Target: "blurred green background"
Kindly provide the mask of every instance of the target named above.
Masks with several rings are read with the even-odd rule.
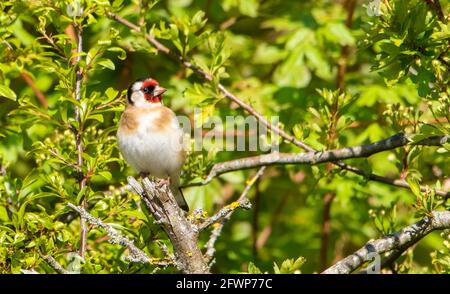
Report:
[[[65,206],[87,199],[88,211],[135,240],[136,245],[155,258],[163,256],[155,240],[169,244],[165,235],[140,204],[139,197],[125,190],[126,176],[136,174],[124,162],[116,148],[115,131],[125,103],[123,92],[136,78],[151,76],[168,89],[163,101],[178,114],[194,118],[194,107],[201,107],[205,121],[209,116],[246,115],[244,111],[218,93],[217,82],[223,83],[238,97],[266,116],[279,116],[281,128],[319,150],[359,145],[383,139],[399,132],[426,136],[449,134],[449,54],[450,28],[425,1],[306,1],[256,0],[78,1],[17,0],[0,2],[0,161],[0,273],[19,273],[23,270],[54,272],[39,254],[51,255],[66,268],[70,262],[68,255],[79,248],[79,218]],[[291,165],[269,167],[249,193],[254,207],[248,211],[237,211],[226,225],[216,244],[216,261],[212,269],[216,273],[256,272],[251,262],[263,272],[273,272],[273,266],[289,259],[305,258],[303,265],[298,264],[285,271],[309,273],[319,272],[359,248],[369,240],[397,230],[416,221],[430,210],[448,208],[447,204],[429,193],[415,194],[408,190],[374,182],[323,163],[317,166]],[[449,144],[443,147],[407,147],[377,154],[369,158],[347,161],[368,173],[372,172],[394,179],[400,178],[449,191]],[[129,263],[123,260],[124,248],[108,243],[102,230],[90,227],[87,250],[81,269],[84,273],[150,273],[155,266]],[[393,267],[398,273],[448,272],[450,268],[448,234],[435,231],[405,253]],[[204,186],[187,188],[184,193],[192,209],[201,208],[211,214],[239,197],[254,169],[226,174]],[[253,155],[261,152],[215,151],[190,152],[183,174],[184,185],[205,178],[213,163]],[[150,32],[165,45],[215,77],[214,82],[208,83],[152,47],[139,32],[135,32],[108,17],[111,11],[138,25],[142,32]],[[79,65],[84,74],[80,103],[74,99],[76,68],[76,28],[82,26],[83,52]],[[81,191],[78,184],[77,155],[74,129],[81,133],[84,147],[82,173],[89,176],[87,187]],[[299,152],[303,150],[281,141],[280,152]],[[81,122],[75,120],[75,107],[82,108]],[[449,11],[448,1],[439,1],[445,14]],[[173,267],[158,272],[177,272]],[[209,233],[203,233],[201,239],[206,242]]]

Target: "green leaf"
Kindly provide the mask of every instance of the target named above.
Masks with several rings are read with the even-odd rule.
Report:
[[[417,198],[421,198],[422,196],[422,192],[421,192],[419,183],[417,179],[411,177],[407,177],[407,179],[406,180],[409,185],[411,190],[413,193]]]
[[[321,119],[321,115],[318,110],[312,107],[308,107],[308,109],[307,109],[309,113],[310,113],[318,119]]]
[[[24,218],[25,210],[28,204],[40,198],[51,197],[60,197],[60,196],[54,193],[50,192],[43,192],[27,197],[27,200],[21,205],[17,214],[19,223],[19,226],[22,227]]]
[[[8,215],[7,210],[4,206],[0,206],[0,221],[7,222],[9,221],[9,219]]]
[[[8,86],[4,85],[0,85],[0,96],[13,100],[16,100],[17,97],[14,91],[11,90]]]
[[[103,66],[103,67],[111,70],[115,70],[115,66],[113,62],[109,59],[100,59],[97,63],[98,65]]]
[[[193,16],[190,22],[191,22],[191,26],[195,27],[194,28],[194,31],[196,31],[205,25],[207,20],[204,18],[206,13],[200,10]]]
[[[89,120],[95,120],[101,123],[105,122],[104,121],[103,115],[101,114],[93,114],[89,116],[88,119]]]
[[[277,274],[289,274],[299,272],[300,267],[305,263],[306,259],[304,257],[300,257],[295,260],[293,259],[287,259],[283,261],[281,267],[279,267],[274,261],[274,273]]]
[[[295,126],[294,124],[293,130],[295,137],[301,140],[303,140],[309,137],[310,131],[310,129],[309,128],[305,128],[304,129],[303,124],[296,124]]]
[[[6,226],[0,225],[0,232],[3,231],[5,231],[11,234],[13,234],[16,232],[10,228]]]
[[[208,85],[203,85],[196,83],[191,87],[187,88],[187,90],[183,93],[185,98],[188,100],[191,105],[198,106],[202,107],[214,104],[219,100],[214,96],[216,96],[214,92],[212,90]]]
[[[106,179],[107,181],[111,181],[112,178],[112,174],[108,171],[101,171],[103,172],[99,172],[99,175]]]
[[[109,100],[111,100],[117,97],[117,94],[120,92],[111,87],[109,87],[105,92],[105,93]]]
[[[115,10],[116,9],[120,8],[123,3],[123,0],[114,0],[112,4],[112,6]]]
[[[259,64],[273,64],[281,60],[286,56],[286,52],[280,49],[275,46],[268,45],[267,43],[263,43],[259,45],[258,46],[254,55],[253,58],[252,62]]]
[[[239,1],[238,0],[239,6],[239,11],[244,15],[250,16],[251,17],[255,17],[258,15],[259,1],[257,0],[249,0],[241,1],[243,0]]]
[[[326,30],[324,34],[329,40],[337,43],[343,46],[348,45],[353,45],[355,42],[355,40],[350,32],[350,30],[342,23],[330,23],[326,25]]]
[[[81,203],[81,201],[85,195],[87,190],[88,190],[88,186],[86,186],[82,188],[77,195],[76,200],[76,204],[79,205],[77,204]]]
[[[249,262],[248,267],[248,273],[253,274],[260,274],[262,273],[260,269],[258,267],[257,268],[253,262]]]
[[[111,47],[107,49],[107,51],[119,53],[118,58],[121,60],[125,60],[126,58],[126,51],[123,49],[119,47]]]
[[[420,146],[414,146],[410,151],[407,156],[407,162],[409,166],[421,153],[421,149],[422,150]]]

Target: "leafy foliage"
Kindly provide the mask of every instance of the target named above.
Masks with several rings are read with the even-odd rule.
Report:
[[[200,126],[214,115],[222,117],[244,114],[219,91],[219,83],[223,83],[237,96],[265,116],[279,115],[281,128],[319,150],[358,145],[382,139],[398,132],[413,134],[412,141],[450,133],[449,57],[450,23],[439,19],[434,9],[423,0],[371,1],[369,9],[358,2],[350,28],[346,23],[349,8],[336,1],[267,1],[207,0],[165,1],[84,0],[80,1],[15,0],[0,2],[0,273],[19,273],[25,271],[54,272],[40,255],[52,255],[63,267],[70,268],[79,249],[80,227],[78,215],[66,207],[68,203],[79,204],[86,200],[89,212],[134,240],[137,246],[156,259],[164,256],[157,242],[168,243],[167,238],[140,204],[138,197],[125,189],[126,176],[135,174],[124,162],[116,147],[115,131],[125,103],[124,91],[134,79],[145,76],[155,77],[169,90],[164,102],[178,114],[198,118],[194,108],[201,108]],[[319,251],[327,253],[327,264],[348,254],[370,239],[395,231],[436,209],[449,209],[448,204],[434,194],[433,188],[450,190],[448,159],[450,148],[448,143],[439,148],[408,146],[350,162],[368,174],[375,172],[387,177],[406,179],[412,191],[375,182],[327,165],[270,167],[249,196],[257,204],[252,211],[235,213],[217,241],[214,272],[291,273],[320,271]],[[152,273],[157,266],[130,263],[124,259],[124,247],[108,243],[103,231],[90,227],[86,257],[77,260],[83,273]],[[210,214],[239,196],[251,171],[238,171],[216,178],[209,185],[186,188],[185,194],[192,209],[201,208]],[[449,272],[448,236],[433,233],[397,261],[400,272]],[[183,174],[184,184],[197,183],[206,176],[214,163],[256,154],[252,152],[206,150],[190,152]],[[206,82],[151,46],[144,37],[144,32],[156,38],[178,55],[212,77]],[[329,244],[321,250],[323,200],[326,193],[335,193],[330,216],[331,230]],[[107,16],[115,13],[140,26],[136,33]],[[299,148],[285,142],[280,146],[282,152],[300,152]],[[80,99],[76,100],[77,71],[82,73]],[[82,30],[83,50],[77,54],[77,33]],[[346,89],[336,89],[337,79],[344,79]],[[343,78],[337,73],[344,62],[347,69]],[[444,11],[449,12],[449,1],[440,1]],[[376,3],[380,5],[376,13],[368,12]],[[423,193],[418,185],[426,185],[430,189]],[[168,267],[161,272],[176,272],[176,268]],[[88,184],[80,189],[80,180]]]

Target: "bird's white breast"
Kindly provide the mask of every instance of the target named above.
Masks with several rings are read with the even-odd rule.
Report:
[[[119,147],[126,161],[135,169],[139,172],[145,172],[157,177],[163,178],[175,173],[179,172],[184,161],[182,154],[183,150],[182,138],[183,140],[183,133],[175,116],[171,110],[165,109],[161,109],[165,111],[153,111],[139,115],[135,118],[137,126],[133,132],[125,131],[120,125],[117,136]],[[162,127],[161,123],[161,115],[167,115],[167,111],[170,111],[170,115]]]

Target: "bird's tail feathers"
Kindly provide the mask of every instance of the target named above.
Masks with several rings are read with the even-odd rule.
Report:
[[[185,199],[181,189],[177,186],[171,186],[171,190],[173,195],[174,195],[176,201],[180,208],[187,212],[189,211],[189,207]]]

